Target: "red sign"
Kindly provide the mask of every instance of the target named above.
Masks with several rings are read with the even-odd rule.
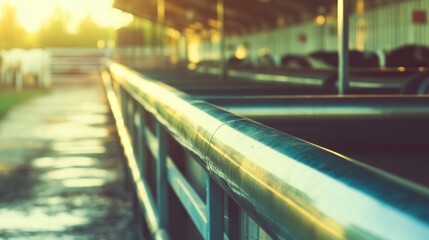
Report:
[[[424,10],[414,10],[412,14],[412,20],[414,24],[426,24],[427,22],[427,12]]]

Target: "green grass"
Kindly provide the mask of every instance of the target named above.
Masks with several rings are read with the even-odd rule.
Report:
[[[18,105],[26,102],[38,96],[42,95],[45,92],[41,90],[27,90],[19,92],[14,91],[10,90],[0,90],[0,119],[2,119],[9,110]]]

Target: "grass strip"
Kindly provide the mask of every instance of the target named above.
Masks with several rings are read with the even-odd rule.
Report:
[[[0,90],[0,119],[2,119],[6,114],[6,113],[14,107],[18,105],[26,102],[45,93],[46,93],[46,91],[40,90],[27,90],[18,92],[10,90]]]

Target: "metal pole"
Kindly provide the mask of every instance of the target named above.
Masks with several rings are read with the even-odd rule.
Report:
[[[128,126],[128,130],[130,137],[131,143],[134,150],[136,141],[135,138],[135,115],[134,104],[134,100],[130,94],[129,98],[129,100],[127,103],[127,107],[128,115],[127,113],[128,119],[128,123],[127,121]]]
[[[134,110],[135,114],[132,115],[136,117],[137,122],[135,122],[135,134],[136,136],[134,142],[133,148],[135,149],[136,159],[139,169],[140,175],[143,179],[146,175],[143,170],[146,168],[145,164],[146,154],[145,156],[146,143],[144,134],[145,128],[145,124],[142,123],[142,118],[144,118],[143,111],[143,107],[140,106],[138,101],[133,101],[134,105]],[[144,222],[142,211],[143,211],[141,207],[139,198],[137,188],[134,187],[135,195],[135,200],[137,205],[134,212],[137,224],[139,225],[138,239],[143,239],[144,230],[143,226]]]
[[[128,114],[127,109],[127,105],[128,99],[126,91],[124,88],[120,87],[120,96],[121,108],[124,122],[126,127],[128,128],[127,124]]]
[[[215,239],[223,239],[224,231],[223,220],[224,216],[223,211],[223,191],[217,183],[207,174],[207,189],[206,198],[208,215],[208,221],[207,234],[206,239],[212,240]]]
[[[165,0],[157,0],[157,17],[158,23],[163,24],[165,19]]]
[[[189,55],[188,50],[189,52],[188,46],[189,42],[188,41],[187,35],[185,34],[183,34],[184,42],[184,59],[186,60],[186,64],[190,63],[189,62]]]
[[[348,13],[349,5],[350,0],[338,0],[338,24],[337,22],[338,28],[338,58],[339,62],[338,67],[338,94],[345,94],[349,85],[349,61],[348,52],[349,30],[349,17]]]
[[[322,51],[325,50],[325,39],[326,35],[325,37],[326,34],[325,33],[326,23],[324,23],[320,25],[320,32],[321,38],[320,36],[321,42],[321,49]]]
[[[159,228],[167,228],[168,218],[168,204],[167,200],[168,196],[167,189],[167,171],[166,167],[167,147],[167,142],[166,133],[164,128],[158,121],[156,124],[156,134],[158,142],[158,152],[156,162],[156,181],[157,185],[156,188],[157,196],[156,194],[158,212],[159,216]]]
[[[139,121],[138,134],[137,141],[138,139],[138,148],[137,146],[138,158],[139,166],[142,177],[146,177],[146,173],[147,165],[146,167],[147,151],[147,143],[146,130],[145,132],[146,127],[146,123],[145,110],[140,105],[137,109],[138,117]]]
[[[217,3],[217,14],[219,31],[220,39],[219,46],[220,56],[219,63],[220,73],[219,77],[221,81],[225,80],[227,73],[226,65],[225,60],[226,60],[226,56],[225,29],[225,25],[224,4],[224,0],[218,0]]]
[[[165,19],[165,0],[157,0],[157,17],[158,25],[157,23],[158,28],[159,48],[159,52],[158,50],[159,55],[158,57],[163,60],[162,56],[163,56],[164,51],[163,51],[165,46],[164,39],[164,34],[163,30]]]

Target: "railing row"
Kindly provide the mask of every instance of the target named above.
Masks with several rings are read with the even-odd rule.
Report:
[[[145,218],[149,234],[156,239],[178,238],[176,225],[180,224],[190,218],[203,239],[236,239],[242,237],[243,224],[248,224],[240,216],[247,215],[257,224],[248,226],[259,229],[274,239],[426,239],[429,234],[429,193],[427,189],[325,149],[226,111],[216,106],[190,96],[166,84],[146,79],[136,72],[116,63],[108,63],[102,71],[102,76],[111,108],[114,115],[138,199],[139,211]],[[189,159],[194,160],[205,172],[200,179],[205,179],[203,194],[191,179],[182,164]],[[183,213],[176,208],[184,208]]]

